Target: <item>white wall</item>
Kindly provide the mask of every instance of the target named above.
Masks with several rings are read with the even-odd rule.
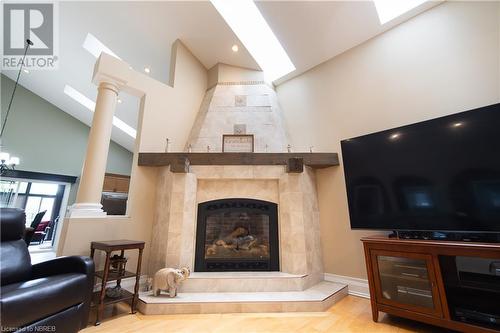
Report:
[[[293,145],[298,150],[303,150],[313,145],[316,151],[329,151],[340,152],[340,140],[347,138],[495,103],[500,102],[500,2],[446,2],[357,47],[350,50],[277,87],[278,96]],[[365,267],[360,237],[374,232],[350,231],[343,171],[341,166],[317,171],[321,219],[323,255],[326,272],[336,274],[362,278],[366,277]]]
[[[225,64],[221,63],[217,63],[216,65],[209,69],[208,74],[208,89],[214,87],[217,83],[232,82],[243,82],[260,81],[264,81],[264,73],[261,71],[249,69],[244,68]]]

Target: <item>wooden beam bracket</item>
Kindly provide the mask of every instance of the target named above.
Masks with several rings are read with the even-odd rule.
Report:
[[[180,157],[178,158],[173,160],[171,164],[170,165],[170,171],[173,173],[189,173],[189,169],[190,163],[189,159],[186,157]]]
[[[304,159],[300,157],[292,157],[287,160],[286,168],[286,172],[289,173],[302,173],[304,169]]]

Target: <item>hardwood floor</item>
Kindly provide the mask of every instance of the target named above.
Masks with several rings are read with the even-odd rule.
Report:
[[[87,333],[108,332],[133,333],[142,332],[146,333],[181,332],[191,333],[204,332],[235,332],[239,333],[252,332],[354,332],[396,332],[400,333],[405,332],[451,332],[435,327],[404,319],[381,314],[379,323],[374,323],[371,318],[370,302],[366,299],[352,296],[348,296],[333,306],[327,312],[299,313],[273,313],[219,314],[177,315],[152,315],[146,316],[139,313],[132,315],[128,314],[129,309],[126,305],[108,306],[106,316],[113,314],[116,316],[104,320],[100,326],[90,326],[81,332]]]

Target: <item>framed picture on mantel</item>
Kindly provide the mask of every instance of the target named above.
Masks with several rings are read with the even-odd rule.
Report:
[[[254,152],[254,136],[250,134],[229,134],[223,135],[222,150],[224,152],[230,152],[234,153],[237,152],[241,153],[246,152]]]

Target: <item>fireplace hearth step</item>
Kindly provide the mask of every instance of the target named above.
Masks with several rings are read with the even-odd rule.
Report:
[[[140,293],[138,306],[141,313],[148,315],[166,314],[218,313],[275,312],[310,312],[325,311],[339,300],[347,295],[347,285],[323,281],[303,291],[287,292],[217,292],[180,293],[173,299],[164,294],[155,298],[150,291]]]
[[[180,287],[180,292],[270,292],[274,291],[278,292],[291,291],[303,291],[309,282],[308,275],[304,274],[292,274],[280,272],[193,272],[187,280]]]
[[[265,271],[263,272],[255,272],[249,271],[251,272],[191,272],[189,279],[229,279],[233,278],[244,279],[267,278],[302,278],[308,275],[304,274],[293,274],[282,272]]]

